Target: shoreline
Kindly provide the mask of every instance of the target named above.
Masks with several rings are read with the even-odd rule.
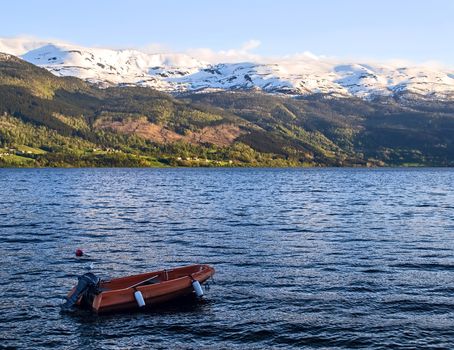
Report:
[[[142,166],[91,166],[48,166],[38,167],[34,166],[28,167],[6,166],[0,166],[0,170],[3,169],[454,169],[454,166],[425,165],[411,166],[400,165],[378,166],[303,166],[276,166],[258,165],[256,166],[246,165],[244,166],[150,166],[146,167]]]

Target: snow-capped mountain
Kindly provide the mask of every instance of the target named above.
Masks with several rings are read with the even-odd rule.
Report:
[[[185,54],[150,54],[134,50],[117,50],[81,47],[62,43],[12,43],[10,39],[0,39],[0,51],[17,55],[29,62],[47,69],[57,76],[75,76],[103,86],[118,85],[134,85],[151,87],[162,91],[174,92],[222,90],[247,90],[254,89],[271,93],[283,93],[295,95],[302,95],[316,93],[328,93],[338,96],[355,96],[363,98],[370,98],[376,96],[388,96],[397,93],[407,92],[442,99],[454,99],[454,70],[425,66],[398,65],[370,63],[366,64],[346,62],[307,55],[273,61],[226,63],[212,63],[204,62]]]
[[[175,89],[167,81],[171,78],[176,78],[191,75],[202,69],[205,65],[193,58],[186,55],[176,54],[147,54],[134,50],[89,49],[69,46],[48,44],[21,55],[24,60],[47,69],[58,76],[75,76],[96,83],[109,85],[130,84],[153,87],[162,90],[171,91]]]

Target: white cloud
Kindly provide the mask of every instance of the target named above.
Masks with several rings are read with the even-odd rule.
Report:
[[[58,44],[66,44],[59,40],[47,40],[41,39],[31,36],[21,36],[19,37],[0,38],[0,52],[3,52],[15,55],[21,55],[31,50],[47,45],[51,43]]]
[[[173,50],[168,46],[164,44],[158,43],[150,43],[150,44],[140,47],[136,48],[136,49],[145,53],[153,54],[160,53],[164,53],[173,52]]]
[[[262,56],[252,53],[251,51],[257,48],[261,45],[261,41],[252,39],[242,44],[240,48],[234,48],[226,50],[222,50],[216,51],[209,48],[196,48],[187,50],[185,53],[194,57],[200,60],[205,61],[211,63],[218,63],[222,62],[229,63],[245,61],[251,61],[255,62],[262,61]]]
[[[306,60],[309,59],[316,60],[320,60],[320,58],[327,58],[324,56],[318,56],[313,53],[308,51],[305,51],[301,53],[297,53],[292,55],[284,56],[284,58],[296,60],[302,59]]]
[[[241,48],[242,51],[249,51],[258,48],[261,44],[262,43],[258,40],[252,39],[243,44]]]

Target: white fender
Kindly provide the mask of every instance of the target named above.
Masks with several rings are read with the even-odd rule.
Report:
[[[139,307],[144,307],[146,305],[145,302],[145,301],[141,292],[139,291],[135,291],[134,296]]]
[[[195,279],[192,283],[193,288],[197,296],[198,297],[202,297],[204,294],[201,284],[196,280]]]

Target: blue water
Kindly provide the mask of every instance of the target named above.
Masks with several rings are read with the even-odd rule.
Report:
[[[189,349],[338,348],[405,349],[454,348],[454,169],[62,169],[1,169],[0,174],[0,297],[0,348],[113,349]],[[95,316],[83,311],[68,315],[58,312],[63,297],[90,262],[94,262],[96,271],[106,278],[194,263],[212,263],[217,272],[204,301],[172,305],[138,313],[103,316]],[[82,248],[89,256],[79,260],[73,256],[75,248]]]

